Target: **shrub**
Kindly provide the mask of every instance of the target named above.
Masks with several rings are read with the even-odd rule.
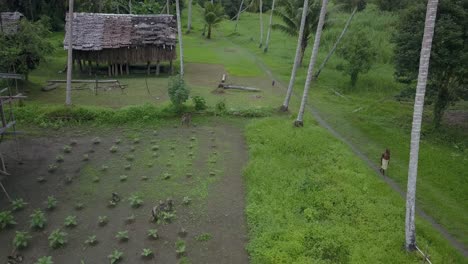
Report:
[[[67,216],[65,220],[64,226],[65,225],[67,227],[73,227],[77,226],[77,223],[76,216]]]
[[[226,113],[227,108],[226,105],[226,104],[224,100],[219,102],[215,105],[215,108],[216,114],[222,114]]]
[[[123,241],[128,241],[129,237],[128,235],[128,231],[127,230],[125,231],[121,231],[117,232],[116,236],[115,237],[120,241],[125,242]]]
[[[96,245],[98,241],[97,240],[96,235],[91,235],[93,236],[89,236],[87,240],[86,239],[84,243],[87,245],[92,246]]]
[[[12,205],[12,210],[15,211],[19,211],[23,209],[24,209],[24,208],[27,204],[24,200],[20,198],[20,199],[13,200],[11,203]]]
[[[173,77],[169,79],[168,93],[171,101],[177,111],[181,110],[184,103],[188,100],[190,92],[183,79],[181,76],[178,75]]]
[[[108,256],[109,260],[110,258],[110,263],[113,264],[117,263],[118,262],[122,259],[123,255],[123,253],[117,250],[114,250],[113,253]]]
[[[205,110],[207,108],[206,101],[203,97],[199,96],[194,96],[192,99],[193,102],[195,106],[195,110],[200,111]]]
[[[50,234],[48,238],[49,242],[49,246],[55,249],[61,247],[67,243],[67,233],[60,230],[61,229],[56,229]]]
[[[36,209],[33,214],[30,215],[30,227],[36,229],[43,229],[45,226],[47,222],[45,215],[43,211],[39,209]]]
[[[54,264],[53,260],[52,262],[52,257],[50,256],[44,256],[40,258],[33,264]]]
[[[15,225],[17,224],[15,221],[11,211],[3,211],[1,212],[0,213],[0,230],[2,230],[9,226]]]
[[[28,244],[30,239],[33,238],[29,234],[28,232],[24,232],[16,231],[16,234],[13,241],[13,244],[16,249],[21,249],[26,248]]]
[[[56,198],[54,196],[50,196],[47,198],[46,205],[48,207],[45,207],[49,210],[52,210],[56,208],[58,202]]]
[[[143,203],[143,201],[140,196],[136,194],[132,194],[128,199],[130,203],[131,207],[136,208],[140,207]]]

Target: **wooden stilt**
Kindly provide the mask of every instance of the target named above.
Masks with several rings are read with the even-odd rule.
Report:
[[[173,62],[174,61],[170,60],[170,68],[169,72],[170,70],[170,75],[173,75],[174,72],[173,67]]]
[[[147,63],[147,75],[150,75],[151,67],[150,69],[151,65],[149,61]]]
[[[88,60],[88,73],[90,77],[92,74],[92,64],[91,60]]]
[[[78,62],[80,72],[83,72],[83,67],[81,59],[79,59]]]
[[[117,64],[114,63],[113,65],[114,71],[114,76],[118,76],[118,71]]]
[[[129,63],[127,61],[126,66],[126,71],[127,75],[130,75]]]
[[[125,74],[123,72],[123,64],[120,64],[120,75],[121,75]]]
[[[111,71],[112,73],[111,69],[111,65],[109,62],[108,67],[108,75],[109,77],[112,76]]]

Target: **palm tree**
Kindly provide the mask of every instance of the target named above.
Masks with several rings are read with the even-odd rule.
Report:
[[[68,37],[69,35],[68,42],[68,47],[67,68],[67,74],[66,95],[66,104],[67,106],[71,106],[72,102],[71,93],[72,89],[71,84],[72,78],[73,56],[72,58],[73,48],[73,12],[74,2],[73,0],[69,0],[69,6]]]
[[[418,80],[416,91],[411,135],[410,156],[408,174],[406,205],[405,232],[405,248],[409,251],[416,250],[415,219],[415,199],[419,152],[420,135],[425,94],[427,82],[430,58],[436,18],[437,12],[438,0],[428,0],[424,34],[422,42],[422,47],[420,57],[420,62]]]
[[[209,2],[205,2],[205,9],[204,18],[206,25],[208,29],[207,39],[211,39],[211,37],[212,27],[218,24],[223,20],[224,16],[224,10],[221,4],[213,4]]]
[[[236,18],[235,29],[234,31],[237,32],[238,24],[241,12],[242,12],[242,8],[243,6],[244,0],[241,0],[241,2],[238,13]]]
[[[260,42],[259,47],[260,49],[263,45],[263,26],[264,28],[263,21],[263,12],[262,14],[263,6],[263,1],[261,0],[259,0],[259,6],[260,22]]]
[[[300,25],[297,44],[296,53],[290,80],[287,91],[286,95],[285,100],[280,110],[284,112],[288,111],[290,101],[295,81],[297,69],[298,68],[301,55],[304,52],[301,52],[302,48],[302,42],[304,31],[308,9],[308,0],[304,0]]]
[[[296,120],[293,124],[297,127],[303,127],[303,118],[307,101],[313,74],[314,67],[317,59],[322,31],[325,21],[327,10],[328,0],[322,0],[322,4],[317,28],[311,57],[309,65],[308,72],[305,84],[304,91],[299,112]]]
[[[182,36],[181,21],[181,17],[180,9],[179,0],[176,0],[176,15],[177,19],[178,35],[179,44],[180,54],[180,75],[182,79],[184,76],[184,62],[183,41]]]
[[[187,29],[187,33],[190,33],[192,26],[192,4],[193,0],[189,0],[188,5],[188,20]]]
[[[275,6],[275,0],[272,0],[272,4],[270,16],[269,25],[267,35],[267,37],[265,45],[264,52],[267,52],[268,50],[270,40],[272,24],[273,15]]]
[[[357,12],[360,11],[364,10],[366,6],[366,1],[364,0],[354,0],[350,2],[347,2],[347,6],[345,6],[345,8],[349,8],[351,7],[353,11],[352,12],[345,25],[341,33],[330,51],[327,55],[327,56],[318,69],[314,76],[314,79],[318,79],[319,76],[321,72],[326,65],[329,60],[336,50],[339,44],[346,33],[350,25],[352,20]]]
[[[282,7],[278,8],[276,14],[280,17],[283,22],[282,24],[273,24],[272,27],[273,29],[282,31],[286,34],[292,36],[297,36],[300,29],[301,21],[303,10],[303,1],[299,0],[292,0],[288,1],[284,1]],[[313,0],[312,4],[308,6],[308,11],[305,24],[304,32],[301,41],[301,52],[300,56],[299,65],[302,65],[302,63],[305,51],[312,36],[312,34],[317,28],[319,17],[320,8],[320,4],[318,0]]]

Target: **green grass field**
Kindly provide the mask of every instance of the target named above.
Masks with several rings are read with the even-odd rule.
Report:
[[[250,232],[249,252],[254,263],[414,263],[418,261],[416,254],[406,254],[402,248],[404,240],[404,200],[376,177],[370,169],[344,146],[316,125],[311,116],[307,115],[305,128],[301,130],[292,129],[292,118],[283,117],[251,122],[246,131],[251,155],[245,174],[248,193],[247,213]],[[365,11],[356,15],[349,33],[358,28],[367,32],[379,51],[377,61],[370,72],[361,76],[355,89],[351,91],[349,78],[335,69],[341,62],[337,56],[333,57],[311,90],[309,103],[339,132],[377,163],[383,150],[388,147],[393,153],[388,175],[405,189],[406,183],[412,110],[412,102],[398,102],[393,99],[403,89],[393,78],[391,31],[397,20],[396,15],[378,12],[372,4]],[[184,36],[187,81],[192,89],[192,95],[204,96],[210,106],[224,100],[229,108],[275,108],[281,105],[285,91],[271,87],[272,78],[262,69],[263,64],[270,69],[276,80],[288,83],[297,40],[274,30],[268,54],[258,48],[259,31],[258,14],[244,13],[241,17],[238,33],[234,33],[234,23],[227,20],[214,29],[212,40],[202,38],[201,8],[195,8],[193,32]],[[468,244],[468,189],[467,158],[468,134],[460,128],[446,125],[441,133],[433,131],[430,124],[431,110],[430,105],[425,112],[425,122],[420,154],[417,198],[418,204],[463,243]],[[74,92],[74,104],[117,108],[145,103],[158,107],[167,105],[166,85],[168,76],[148,78],[149,93],[142,74],[118,79],[129,86],[124,96],[117,90],[95,96],[88,90]],[[48,79],[65,77],[57,73],[65,65],[65,53],[58,48],[51,58],[30,76],[30,100],[41,105],[63,104],[64,88],[46,93],[39,91]],[[428,250],[434,263],[462,263],[466,261],[424,221],[417,220],[417,241],[420,246]],[[333,22],[324,32],[318,63],[322,61],[346,22],[348,14],[333,12],[329,15]],[[223,73],[227,73],[231,82],[262,88],[261,96],[239,92],[231,92],[221,95],[212,93]],[[302,94],[307,67],[303,66],[299,70],[295,88],[296,94]],[[294,97],[291,103],[291,115],[295,116],[299,101]],[[63,33],[55,33],[52,39],[58,47],[62,41]],[[468,108],[466,103],[453,106],[464,111]],[[312,43],[305,56],[304,65],[308,62]],[[269,14],[264,14],[265,30]]]

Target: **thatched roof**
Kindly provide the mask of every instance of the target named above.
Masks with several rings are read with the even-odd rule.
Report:
[[[158,46],[171,49],[176,45],[177,37],[176,21],[174,15],[128,15],[85,13],[74,13],[73,26],[73,49],[84,51],[100,51],[106,49],[131,48],[135,48],[143,46]],[[68,49],[68,41],[69,35],[67,31],[64,42],[65,49]],[[68,15],[66,28],[68,30]]]
[[[22,17],[24,17],[22,13],[16,12],[2,12],[0,13],[1,23],[0,32],[5,33],[3,34],[8,35],[15,34],[19,29],[19,23]]]

